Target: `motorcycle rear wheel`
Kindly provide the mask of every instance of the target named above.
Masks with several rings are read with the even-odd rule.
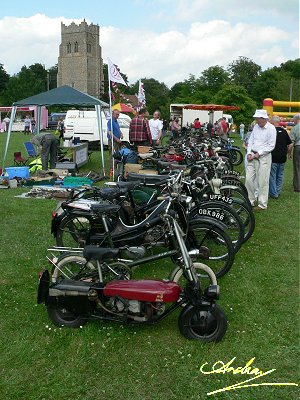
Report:
[[[48,306],[47,305],[47,309],[48,315],[51,320],[54,324],[54,325],[62,327],[62,326],[70,328],[78,328],[82,326],[87,323],[87,318],[84,317],[74,313],[65,308],[52,308]]]
[[[221,340],[225,334],[227,329],[227,319],[223,310],[216,304],[208,309],[206,308],[196,307],[189,304],[181,311],[178,322],[180,333],[185,337],[189,339],[200,340],[206,342],[217,342]]]

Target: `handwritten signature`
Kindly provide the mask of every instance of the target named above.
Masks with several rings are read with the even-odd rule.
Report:
[[[223,361],[218,361],[214,363],[211,370],[206,370],[203,368],[209,364],[206,361],[200,368],[200,372],[206,375],[213,374],[220,374],[231,373],[234,375],[242,374],[240,375],[252,375],[253,377],[243,381],[230,386],[226,387],[207,393],[207,395],[210,395],[231,390],[233,390],[250,387],[261,386],[299,386],[295,383],[288,383],[284,382],[276,383],[249,383],[262,377],[273,373],[277,369],[271,369],[265,372],[253,366],[252,365],[256,357],[251,358],[243,367],[233,367],[232,365],[237,357],[233,357],[230,361],[225,364]]]

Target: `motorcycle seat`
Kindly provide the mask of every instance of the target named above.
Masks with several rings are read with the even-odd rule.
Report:
[[[89,246],[85,246],[83,254],[87,261],[92,260],[97,260],[102,261],[108,259],[113,259],[117,257],[120,251],[118,248],[105,248],[99,247],[92,245],[87,245]]]
[[[95,204],[91,206],[91,210],[96,213],[98,214],[105,213],[109,213],[111,214],[118,213],[121,207],[119,205],[107,204]]]
[[[145,185],[158,186],[163,185],[167,183],[168,176],[167,175],[163,175],[149,174],[148,175],[144,174],[133,173],[129,173],[127,178],[129,182],[134,182],[138,181],[142,184]]]
[[[119,198],[123,193],[124,195],[124,191],[122,191],[118,188],[103,188],[99,190],[99,196],[104,200],[113,200]]]
[[[170,168],[172,170],[184,170],[186,169],[186,165],[180,165],[176,163],[171,162],[159,161],[157,162],[158,166],[162,168]]]
[[[141,182],[139,181],[132,181],[134,182],[128,181],[121,181],[117,182],[117,187],[124,189],[131,190],[135,189],[141,185]]]

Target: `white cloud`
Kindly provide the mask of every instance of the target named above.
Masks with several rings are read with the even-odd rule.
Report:
[[[104,62],[110,57],[128,77],[131,83],[142,77],[152,77],[169,85],[187,78],[190,73],[199,76],[202,70],[216,64],[225,66],[240,56],[246,56],[265,68],[280,64],[288,59],[297,57],[297,48],[291,45],[295,36],[271,25],[271,20],[269,26],[261,26],[256,23],[239,23],[233,24],[224,20],[213,20],[204,23],[198,22],[192,23],[187,31],[181,31],[177,29],[169,30],[162,33],[148,30],[126,30],[110,26],[100,27],[100,43],[102,47]],[[39,62],[49,67],[57,63],[61,20],[68,25],[72,21],[62,17],[56,18],[50,18],[41,14],[27,18],[7,17],[0,20],[1,41],[0,46],[1,62],[10,74],[18,72],[22,65],[29,65]]]

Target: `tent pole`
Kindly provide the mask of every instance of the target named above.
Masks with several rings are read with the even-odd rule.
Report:
[[[100,146],[102,165],[102,171],[104,178],[106,175],[105,170],[104,159],[104,155],[103,136],[102,122],[101,109],[101,105],[95,105],[96,112],[97,116],[97,120],[99,136],[100,140]]]
[[[111,144],[112,150],[111,148],[112,160],[112,175],[114,181],[114,176],[115,170],[113,154],[114,154],[114,147],[113,142],[114,144],[113,129],[112,112],[111,95],[111,83],[110,78],[108,73],[109,92],[109,100],[110,112],[111,130],[112,133],[111,138]]]
[[[37,118],[36,125],[37,129],[36,130],[36,134],[39,134],[40,133],[40,129],[41,115],[41,107],[39,104],[37,107]]]
[[[12,106],[11,115],[8,129],[7,136],[6,144],[5,149],[2,165],[2,173],[4,170],[5,163],[8,147],[9,143],[11,134],[12,128],[16,113],[17,107],[18,106]]]

